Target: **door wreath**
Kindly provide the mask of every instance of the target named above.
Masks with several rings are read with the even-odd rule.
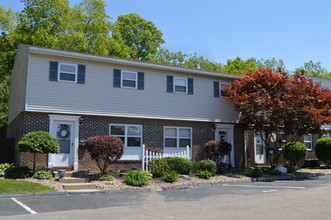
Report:
[[[70,134],[69,126],[65,124],[61,124],[58,132],[57,133],[58,137],[63,138],[68,138]]]

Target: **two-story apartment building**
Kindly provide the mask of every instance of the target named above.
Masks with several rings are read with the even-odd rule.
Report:
[[[233,147],[230,158],[233,166],[239,166],[243,164],[243,133],[235,126],[239,116],[234,110],[232,104],[225,101],[221,90],[222,86],[231,84],[237,77],[223,74],[167,65],[103,56],[24,45],[20,45],[18,51],[11,80],[7,136],[19,141],[24,134],[33,131],[48,131],[59,140],[61,150],[60,154],[39,155],[37,161],[39,167],[73,167],[73,169],[97,169],[82,144],[87,137],[98,135],[114,135],[122,139],[125,145],[124,156],[115,166],[127,166],[139,168],[141,159],[141,149],[143,144],[149,149],[160,152],[168,153],[182,151],[188,144],[193,160],[198,160],[201,156],[201,151],[203,144],[210,140],[224,139],[231,143]],[[30,165],[33,157],[27,153],[17,153],[16,160],[20,165]]]

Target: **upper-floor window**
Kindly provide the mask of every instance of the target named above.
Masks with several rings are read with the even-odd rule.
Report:
[[[144,90],[144,72],[138,72],[125,70],[115,69],[113,71],[114,75],[113,76],[113,85],[114,87],[125,88],[131,88],[140,90]]]
[[[164,146],[167,147],[172,147],[176,148],[181,147],[186,147],[187,145],[190,147],[191,147],[192,139],[192,129],[188,127],[164,127]]]
[[[113,136],[116,136],[121,139],[126,147],[141,147],[142,145],[142,126],[140,125],[136,125],[118,124],[110,124],[110,129],[109,134]]]
[[[185,93],[186,95],[187,91],[187,78],[179,77],[174,77],[174,92],[179,93]]]
[[[176,77],[168,75],[167,78],[167,92],[170,93],[177,93],[188,94],[193,95],[193,78],[180,77]]]
[[[71,82],[81,84],[85,84],[85,72],[86,66],[82,64],[62,63],[60,63],[56,61],[50,61],[49,70],[49,79],[50,81],[54,81]]]
[[[121,87],[132,88],[137,88],[137,72],[122,71],[121,74]]]
[[[232,85],[229,83],[222,83],[218,81],[214,81],[214,97],[227,97],[230,95],[226,94],[227,93],[223,90],[230,86]]]
[[[312,134],[308,134],[304,135],[304,143],[308,150],[312,150]]]
[[[61,63],[59,63],[58,80],[59,81],[63,81],[76,82],[77,76],[77,65]]]
[[[229,94],[226,93],[225,90],[226,89],[230,87],[231,85],[232,84],[228,84],[220,83],[220,90],[221,96],[225,97],[229,97]]]

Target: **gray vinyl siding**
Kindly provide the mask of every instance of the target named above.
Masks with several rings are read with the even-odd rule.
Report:
[[[158,70],[128,67],[106,63],[82,60],[78,60],[39,55],[32,55],[30,63],[30,72],[28,84],[28,88],[27,111],[35,111],[61,113],[117,116],[187,120],[214,121],[229,122],[233,123],[237,120],[238,114],[234,112],[232,104],[225,102],[223,98],[214,98],[213,81],[221,81],[225,83],[231,83],[231,81],[220,78],[167,72]],[[48,80],[49,62],[51,60],[61,62],[86,65],[85,84],[78,84],[66,82],[56,82]],[[144,72],[144,90],[113,87],[113,68],[125,70]],[[190,95],[173,93],[167,93],[167,75],[186,77],[190,77],[194,79],[194,95]]]
[[[19,49],[17,53],[13,71],[10,82],[9,98],[8,109],[8,124],[9,124],[18,116],[20,112],[24,111],[25,106],[26,90],[26,83],[27,73],[28,69],[29,55],[27,51],[23,49]]]

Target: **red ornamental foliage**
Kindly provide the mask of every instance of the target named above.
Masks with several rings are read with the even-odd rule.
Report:
[[[109,165],[114,162],[121,158],[122,155],[124,150],[124,145],[122,140],[117,137],[113,136],[92,136],[94,137],[90,137],[86,140],[85,145],[87,150],[90,154],[92,159],[96,161],[98,168],[100,169],[101,173],[105,173]]]
[[[206,158],[207,159],[215,160],[220,156],[228,155],[231,150],[231,144],[227,142],[223,141],[212,140],[205,143],[204,148],[204,150]]]
[[[266,68],[251,72],[245,73],[244,77],[235,81],[231,87],[227,88],[226,92],[230,95],[225,100],[233,102],[236,110],[242,113],[241,123],[247,127],[251,126],[256,131],[264,132],[269,134],[276,131],[281,131],[286,133],[286,135],[291,135],[296,139],[302,135],[308,133],[313,133],[320,132],[320,125],[331,122],[331,93],[329,89],[322,89],[319,83],[314,83],[312,79],[305,77],[302,72],[290,75],[280,69],[276,71]]]

